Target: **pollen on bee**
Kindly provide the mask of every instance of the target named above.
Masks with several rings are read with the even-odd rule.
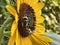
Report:
[[[29,5],[25,3],[22,3],[20,6],[19,15],[18,13],[19,18],[18,25],[18,30],[20,34],[22,37],[26,37],[30,35],[31,33],[32,35],[32,33],[35,28],[34,25],[35,27],[35,20],[36,22],[35,16],[34,9]]]

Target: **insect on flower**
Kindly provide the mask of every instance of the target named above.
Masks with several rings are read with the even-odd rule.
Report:
[[[14,45],[15,42],[16,44],[17,45],[33,45],[32,42],[36,45],[49,45],[49,42],[52,42],[52,39],[46,36],[44,36],[45,32],[45,28],[41,25],[39,25],[39,23],[43,23],[44,19],[41,15],[41,9],[43,8],[44,4],[43,2],[38,2],[38,0],[31,0],[33,1],[29,0],[18,0],[16,1],[17,5],[17,9],[15,11],[14,7],[13,7],[10,5],[6,5],[6,9],[15,17],[15,19],[12,24],[11,31],[11,36],[9,40],[8,45]],[[26,42],[26,40],[27,40],[27,41]],[[24,42],[24,43],[23,44],[23,42]]]
[[[32,9],[33,8],[28,5],[29,4],[24,3],[22,5],[21,3],[21,8],[19,12],[20,12],[19,15],[18,28],[19,31],[22,36],[25,37],[29,35],[33,32],[35,24],[36,18],[35,20],[34,10]]]

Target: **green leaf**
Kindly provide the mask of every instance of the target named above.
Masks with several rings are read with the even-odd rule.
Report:
[[[60,35],[57,34],[52,32],[50,32],[46,34],[47,36],[53,39],[53,43],[52,41],[51,45],[60,45]]]
[[[4,0],[0,0],[0,7],[4,7],[6,5],[6,1]]]

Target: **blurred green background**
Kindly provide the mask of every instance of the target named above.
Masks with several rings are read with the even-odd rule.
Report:
[[[46,29],[46,31],[48,34],[46,35],[52,38],[55,40],[55,42],[52,44],[51,45],[60,45],[60,43],[57,43],[60,42],[60,40],[59,40],[60,37],[59,35],[60,35],[60,0],[38,0],[40,2],[40,1],[43,1],[45,4],[44,8],[42,9],[42,15],[45,19],[44,23],[42,24],[41,25],[45,26]],[[7,45],[7,43],[10,35],[10,28],[11,28],[11,25],[14,19],[14,17],[13,16],[11,16],[11,14],[6,9],[5,7],[8,4],[12,5],[13,6],[15,7],[16,5],[15,3],[16,3],[16,0],[0,0],[0,45]],[[57,36],[58,38],[53,37],[54,35]],[[54,32],[54,33],[48,33],[49,32],[51,31],[51,32]],[[56,42],[56,40],[59,40],[58,42]],[[51,35],[51,34],[53,34]],[[55,39],[54,38],[55,38]],[[56,39],[56,40],[55,40]]]

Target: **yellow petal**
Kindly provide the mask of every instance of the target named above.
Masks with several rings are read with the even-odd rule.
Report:
[[[24,38],[21,37],[21,45],[26,45]],[[26,42],[27,42],[27,41],[26,40]]]
[[[32,34],[31,37],[32,42],[36,42],[34,43],[42,45],[40,41],[37,39],[36,40],[36,36],[35,38]]]
[[[32,45],[31,40],[27,37],[22,37],[19,33],[17,29],[16,31],[16,45]]]
[[[16,31],[16,45],[22,45],[21,42],[21,38],[19,33],[18,32],[18,28]]]
[[[10,38],[8,44],[9,45],[14,45],[15,40],[16,38],[16,34],[14,33]]]
[[[38,35],[40,34],[34,33],[31,35],[35,37],[35,39],[39,40],[41,45],[48,45],[50,44],[46,41],[42,40],[43,38],[40,37],[42,36]]]
[[[20,0],[21,3],[20,4],[24,3],[24,0]]]
[[[28,36],[25,40],[26,45],[32,45],[32,43],[30,39],[29,38]]]
[[[42,2],[38,2],[34,4],[31,4],[31,6],[34,10],[37,15],[39,15],[37,14],[42,15],[38,13],[42,13],[38,11],[40,11],[44,6],[44,3]],[[36,5],[37,5],[37,6],[36,7]]]
[[[32,44],[31,40],[27,37],[23,38],[25,37],[21,37],[21,39],[22,45],[28,45],[32,45]],[[23,43],[24,41],[24,44]]]
[[[41,34],[45,34],[45,28],[43,26],[36,24],[35,29],[36,31],[37,29],[37,32]]]
[[[16,13],[17,14],[16,10],[10,5],[6,5],[6,8],[14,17]]]
[[[11,35],[13,35],[17,28],[17,25],[16,21],[14,21],[11,28]]]
[[[17,11],[19,14],[20,6],[23,2],[24,4],[24,0],[17,0]]]
[[[20,0],[17,0],[17,10],[19,14],[20,4]]]
[[[36,17],[40,17],[42,12],[40,11],[42,10],[33,10],[35,11],[35,15]]]
[[[37,5],[36,8],[38,9],[42,9],[44,7],[44,3],[43,2],[39,2],[35,4]]]
[[[49,37],[42,35],[40,35],[41,39],[42,40],[48,42],[53,42],[53,39],[49,38]]]
[[[18,22],[18,16],[16,11],[12,6],[8,5],[6,5],[6,9],[15,17],[16,22]]]
[[[29,43],[27,37],[23,38],[25,37],[21,37],[21,45],[29,45]],[[24,42],[24,43],[23,44],[23,42]]]
[[[41,36],[37,36],[34,34],[31,35],[32,38],[31,38],[33,42],[35,42],[36,45],[49,45],[49,43],[47,42],[45,42],[39,38],[37,38]]]
[[[34,35],[39,39],[45,42],[53,42],[53,39],[50,38],[42,34],[37,33],[39,32],[36,33],[36,32],[32,34]]]
[[[37,0],[31,0],[33,1],[29,0],[25,0],[23,1],[31,5],[32,4],[36,3],[37,2],[39,1]]]
[[[38,0],[34,0],[30,1],[32,0],[28,0],[29,2],[34,3],[38,2]]]
[[[44,17],[40,16],[38,17],[36,17],[36,23],[43,23],[44,21]]]

